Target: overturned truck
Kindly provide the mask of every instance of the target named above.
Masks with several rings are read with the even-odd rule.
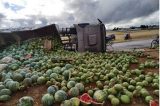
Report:
[[[106,50],[105,42],[106,30],[104,24],[102,23],[96,24],[83,23],[79,24],[74,24],[74,27],[70,28],[66,28],[58,29],[57,25],[54,24],[39,28],[31,30],[16,31],[10,32],[0,32],[0,48],[3,48],[13,43],[17,43],[19,46],[21,42],[27,40],[34,38],[46,37],[46,40],[48,37],[52,37],[52,38],[57,40],[60,44],[63,44],[64,49],[70,50],[74,50],[80,52],[88,51],[93,52],[105,52]],[[66,40],[62,40],[63,37],[67,37],[66,42],[63,42]]]

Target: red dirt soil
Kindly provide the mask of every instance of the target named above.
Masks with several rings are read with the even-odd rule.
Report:
[[[158,60],[159,60],[159,51],[156,49],[152,49],[146,48],[145,51],[145,53],[149,54],[149,55]]]
[[[16,93],[15,93],[11,96],[11,100],[5,103],[0,103],[0,106],[17,106],[18,101],[21,97],[25,96],[29,96],[33,97],[34,101],[34,106],[42,106],[41,101],[42,95],[46,93],[47,89],[47,87],[45,86],[33,86],[35,87],[31,87],[27,89],[24,91],[19,91]]]

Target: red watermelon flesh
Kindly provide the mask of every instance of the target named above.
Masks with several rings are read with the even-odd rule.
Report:
[[[90,94],[85,93],[84,94],[80,96],[80,101],[83,103],[87,104],[91,104],[92,100],[92,98],[88,95]]]
[[[155,101],[151,100],[150,102],[150,106],[158,106],[158,103]]]

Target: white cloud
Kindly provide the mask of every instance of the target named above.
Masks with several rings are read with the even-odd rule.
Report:
[[[61,14],[63,10],[64,6],[64,3],[60,0],[56,1],[58,0],[26,0],[27,4],[26,3],[25,8],[19,11],[18,10],[18,14],[29,15],[37,15],[39,14],[47,16],[56,16]]]
[[[6,15],[7,17],[7,19],[23,19],[28,17],[26,16],[32,15],[36,15],[53,16],[57,16],[61,14],[63,12],[64,8],[64,2],[63,2],[60,0],[2,0],[0,3],[0,13],[2,13]],[[20,10],[15,12],[16,11],[11,10],[10,8],[6,9],[3,4],[5,3],[14,4],[19,6],[23,6],[24,8]]]

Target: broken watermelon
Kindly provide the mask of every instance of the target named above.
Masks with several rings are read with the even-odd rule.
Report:
[[[92,99],[89,95],[90,94],[85,93],[84,94],[80,96],[80,101],[82,106],[87,106],[91,105]]]

